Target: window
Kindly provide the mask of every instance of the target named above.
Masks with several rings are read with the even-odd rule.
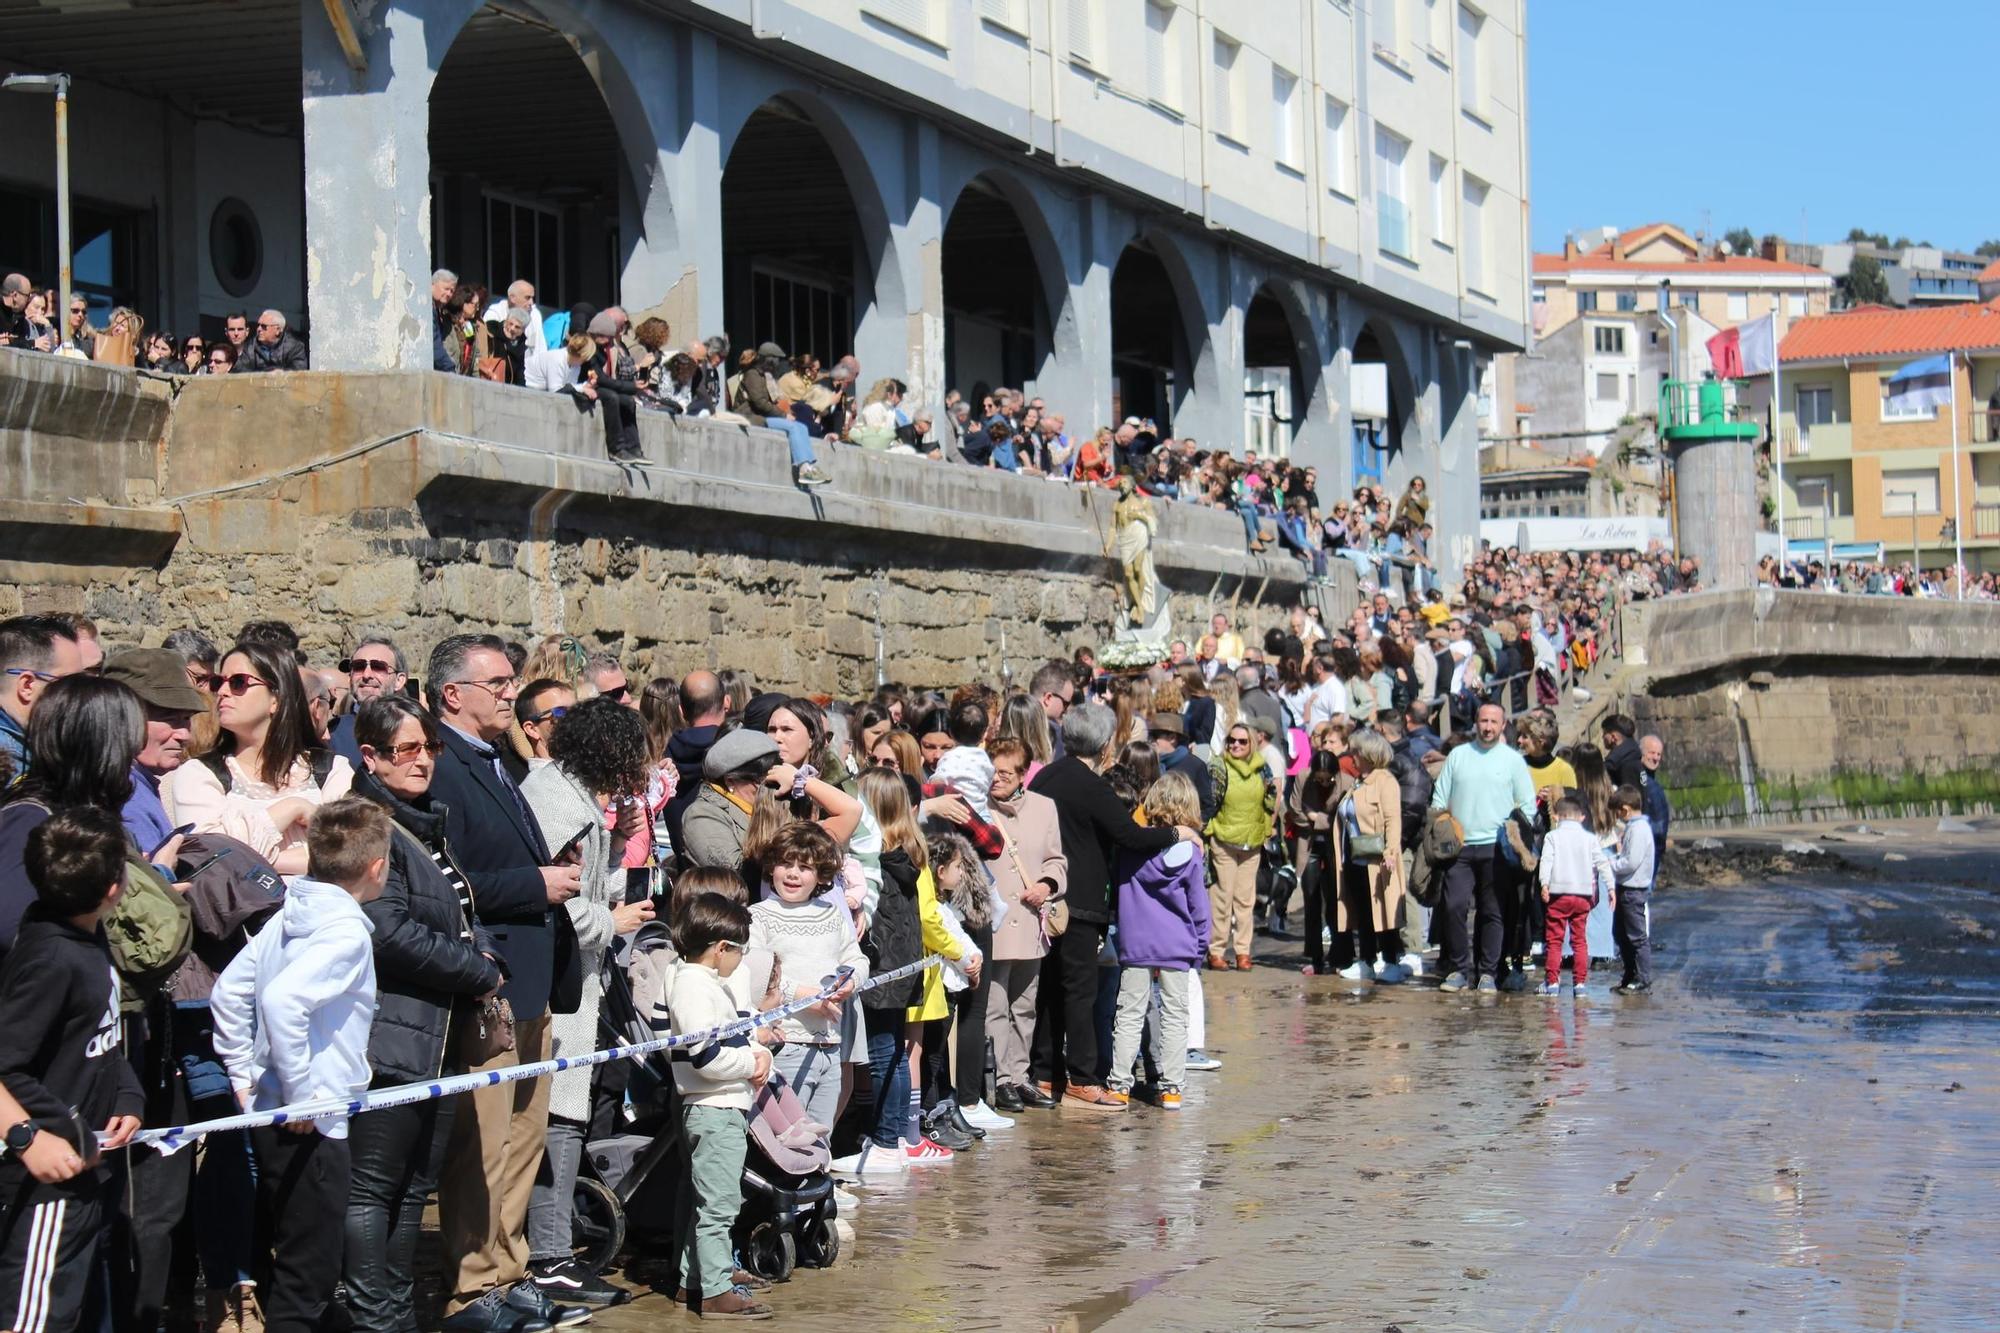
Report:
[[[1066,38],[1070,61],[1087,65],[1095,65],[1098,42],[1095,7],[1092,0],[1067,0]]]
[[[1324,103],[1324,142],[1326,187],[1331,191],[1351,199],[1355,196],[1353,180],[1355,156],[1349,107],[1329,96]]]
[[[1801,428],[1808,428],[1813,425],[1835,422],[1833,391],[1830,386],[1799,386],[1796,390],[1796,417]]]
[[[1576,293],[1577,301],[1577,308],[1579,313],[1590,313],[1598,310],[1598,293],[1593,290],[1581,290]]]
[[[982,20],[1024,37],[1029,32],[1027,0],[978,0],[978,10]]]
[[[1181,65],[1178,40],[1177,5],[1156,0],[1146,0],[1146,88],[1148,100],[1178,112],[1181,106]]]
[[[1727,294],[1726,318],[1732,322],[1740,322],[1748,319],[1748,292],[1735,291]]]
[[[1486,94],[1482,79],[1481,38],[1485,21],[1484,16],[1461,4],[1458,9],[1459,49],[1457,59],[1458,79],[1462,108],[1483,120],[1485,116]]]
[[[1625,355],[1625,330],[1621,327],[1606,325],[1593,326],[1593,337],[1595,352],[1604,355]]]
[[[1239,143],[1245,142],[1248,137],[1241,103],[1240,44],[1216,32],[1213,39],[1214,76],[1212,118],[1212,128],[1217,135]]]
[[[1461,269],[1467,289],[1474,292],[1490,293],[1489,276],[1485,271],[1486,237],[1486,202],[1491,187],[1467,173],[1463,180],[1461,255]]]
[[[1274,160],[1296,170],[1301,164],[1300,147],[1298,78],[1274,64],[1272,71],[1272,151]]]
[[[1408,259],[1412,257],[1411,228],[1405,178],[1405,163],[1409,147],[1408,141],[1379,125],[1375,131],[1376,187],[1379,244],[1382,251]]]
[[[1937,468],[1891,469],[1882,470],[1883,498],[1882,512],[1885,517],[1911,514],[1913,497],[1917,514],[1935,514],[1940,512],[1940,474]]]
[[[1436,153],[1429,156],[1429,172],[1432,239],[1439,245],[1450,246],[1453,241],[1451,226],[1451,206],[1447,177],[1448,163]]]
[[[1615,402],[1621,400],[1620,385],[1621,375],[1611,372],[1596,373],[1594,399],[1601,402]]]
[[[1638,293],[1633,291],[1621,291],[1615,294],[1615,309],[1621,312],[1635,312],[1638,308]]]
[[[1373,41],[1375,50],[1397,57],[1400,62],[1401,44],[1400,19],[1399,10],[1403,0],[1373,0],[1371,9],[1373,20]]]
[[[1793,319],[1802,318],[1807,315],[1807,297],[1803,294],[1787,294],[1786,303],[1788,317]]]
[[[561,213],[557,208],[488,191],[484,193],[487,230],[486,272],[490,291],[504,291],[506,285],[520,277],[532,282],[542,305],[560,308],[566,294],[562,281],[563,230]]]
[[[1447,53],[1449,48],[1449,13],[1451,0],[1424,0],[1426,13],[1425,39],[1428,53],[1442,61],[1448,59]]]
[[[1695,290],[1683,288],[1677,295],[1677,303],[1681,308],[1698,312],[1698,304],[1699,294]]]
[[[942,0],[864,0],[863,9],[877,18],[934,44],[940,43],[943,37]]]

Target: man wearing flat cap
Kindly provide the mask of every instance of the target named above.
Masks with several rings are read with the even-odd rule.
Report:
[[[142,649],[120,653],[105,662],[102,674],[127,686],[140,698],[146,712],[145,740],[132,769],[133,793],[120,813],[123,824],[140,851],[151,854],[170,839],[174,827],[167,815],[158,790],[162,778],[184,764],[194,716],[207,710],[209,697],[189,684],[186,667],[180,655],[166,649]]]

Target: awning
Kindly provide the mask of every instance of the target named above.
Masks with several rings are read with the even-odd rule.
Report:
[[[1834,542],[1831,548],[1831,559],[1838,563],[1855,562],[1878,562],[1882,559],[1883,549],[1880,543],[1848,542]],[[1825,559],[1829,551],[1823,539],[1791,538],[1788,544],[1788,556],[1793,559]]]
[[[1893,384],[1916,379],[1947,376],[1951,370],[1951,357],[1946,354],[1908,363],[1889,378],[1889,383]]]

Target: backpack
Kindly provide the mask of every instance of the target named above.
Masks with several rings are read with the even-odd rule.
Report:
[[[193,933],[191,905],[170,885],[136,848],[128,848],[126,884],[119,902],[104,922],[110,954],[121,978],[121,1012],[139,1012],[165,988],[188,955]]]
[[[217,976],[283,903],[286,881],[265,859],[247,845],[218,833],[195,833],[184,838],[175,870],[184,876],[179,892],[191,911],[193,929],[190,953],[171,979],[170,992],[175,1001],[207,1000]]]

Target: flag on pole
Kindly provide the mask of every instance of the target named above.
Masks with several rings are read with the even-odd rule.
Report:
[[[1720,379],[1739,379],[1770,373],[1777,362],[1775,315],[1768,316],[1718,333],[1705,343],[1715,376]]]
[[[1947,354],[1910,362],[1889,378],[1884,416],[1900,417],[1929,415],[1951,402],[1955,385],[1951,370],[1951,359]]]

